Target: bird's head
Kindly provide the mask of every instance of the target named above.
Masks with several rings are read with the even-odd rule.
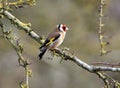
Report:
[[[59,31],[65,32],[70,29],[64,24],[58,24],[57,27]]]

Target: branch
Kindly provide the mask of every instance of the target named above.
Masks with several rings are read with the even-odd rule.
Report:
[[[91,64],[96,65],[103,65],[112,67],[119,66],[120,66],[120,63],[113,63],[101,62],[95,62]]]
[[[77,57],[72,55],[67,54],[67,53],[60,50],[55,50],[56,53],[60,55],[60,56],[64,58],[64,60],[69,60],[74,62],[79,66],[89,71],[89,72],[93,72],[104,71],[109,71],[116,72],[120,72],[120,68],[107,67],[103,66],[98,66],[90,65],[81,60],[79,60],[81,59]]]
[[[65,52],[63,52],[63,51],[59,49],[60,50],[55,50],[56,53],[62,57],[64,57],[64,60],[68,60],[72,61],[79,66],[85,69],[90,72],[106,71],[119,72],[120,72],[120,68],[108,67],[102,66],[98,66],[90,65],[81,60],[79,60],[81,59],[75,56],[71,55],[70,55]],[[43,37],[40,36],[40,37],[31,29],[33,28],[29,28],[31,27],[27,25],[23,25],[25,24],[23,23],[9,12],[7,10],[3,10],[2,13],[6,18],[10,20],[16,25],[17,25],[17,27],[23,30],[27,33],[28,33],[30,37],[31,37],[39,43],[42,44],[44,41]]]
[[[27,23],[27,24],[22,22],[14,16],[9,12],[7,10],[3,10],[2,13],[5,17],[6,15],[6,19],[7,18],[11,21],[16,25],[17,25],[17,27],[23,30],[27,33],[28,33],[30,37],[37,41],[38,43],[42,44],[44,41],[43,36],[39,36],[34,32],[32,28],[31,29],[29,24],[31,23]]]
[[[105,84],[105,87],[103,88],[110,88],[110,84],[106,76],[101,72],[96,72],[97,75],[102,79]]]
[[[27,60],[25,60],[25,59],[22,55],[22,53],[23,49],[21,45],[17,40],[17,45],[15,42],[14,36],[15,37],[12,32],[14,31],[12,29],[8,31],[5,31],[5,28],[3,24],[1,23],[3,22],[0,22],[0,26],[2,30],[3,36],[1,36],[5,39],[7,39],[12,46],[16,52],[19,58],[18,57],[18,62],[20,66],[22,66],[25,70],[25,74],[26,78],[25,79],[25,83],[23,83],[23,80],[20,84],[20,87],[23,88],[29,88],[29,82],[28,81],[29,77],[33,76],[32,75],[32,72],[28,67],[29,64]]]
[[[103,11],[104,12],[103,10],[105,5],[105,1],[107,0],[100,0],[100,4],[98,9],[99,13],[99,29],[98,27],[99,32],[98,33],[100,45],[101,49],[100,47],[100,54],[103,55],[110,53],[110,51],[106,50],[105,47],[110,44],[110,43],[106,41],[107,37],[103,35],[103,31],[102,30],[105,25],[103,22],[104,15]]]
[[[21,0],[10,2],[8,2],[7,0],[3,1],[3,3],[2,4],[0,0],[0,8],[4,8],[5,7],[3,6],[8,7],[4,9],[11,9],[9,7],[13,6],[17,8],[21,8],[27,6],[31,6],[36,5],[36,4],[35,0]]]

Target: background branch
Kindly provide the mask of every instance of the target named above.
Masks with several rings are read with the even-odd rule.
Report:
[[[36,5],[36,4],[35,0],[20,0],[12,2],[9,2],[6,0],[2,3],[1,2],[3,1],[0,1],[0,8],[4,8],[4,6],[8,6],[9,7],[4,9],[10,9],[11,6],[13,6],[17,8],[22,8],[26,6],[31,6]]]
[[[4,25],[3,26],[2,22],[0,22],[0,26],[2,30],[3,36],[2,36],[5,40],[6,38],[8,42],[9,40],[9,42],[12,46],[16,52],[19,58],[18,59],[19,66],[22,66],[25,70],[25,83],[23,83],[23,80],[20,84],[20,87],[23,88],[29,88],[29,77],[33,76],[32,75],[32,71],[28,68],[29,63],[28,62],[22,55],[22,53],[23,49],[21,45],[17,40],[17,45],[15,42],[15,38],[14,40],[15,35],[13,34],[13,30],[11,29],[8,31],[6,31]]]
[[[104,17],[104,8],[106,4],[105,5],[106,0],[100,0],[100,4],[98,9],[99,13],[99,33],[98,31],[100,45],[101,49],[100,47],[100,54],[103,55],[107,54],[111,51],[107,51],[105,48],[106,46],[110,44],[110,43],[105,40],[107,39],[104,35],[103,28],[105,25],[103,21]]]

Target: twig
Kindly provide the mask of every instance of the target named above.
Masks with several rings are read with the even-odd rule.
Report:
[[[98,9],[99,13],[99,29],[98,27],[99,31],[98,33],[100,45],[101,46],[100,50],[100,54],[103,55],[107,54],[111,51],[107,51],[105,48],[105,46],[109,45],[110,43],[106,41],[103,41],[107,38],[103,35],[102,27],[103,28],[105,24],[103,23],[103,19],[104,15],[103,12],[103,8],[105,4],[105,0],[100,0],[100,4]]]
[[[106,86],[105,88],[110,88],[110,85],[108,80],[106,76],[101,72],[96,72],[97,75],[102,79]]]
[[[26,75],[26,80],[25,84],[21,84],[21,86],[20,84],[21,88],[29,88],[29,81],[28,83],[29,71],[28,66],[29,64],[27,60],[26,61],[22,55],[21,47],[19,46],[18,45],[18,41],[17,44],[15,44],[14,37],[13,33],[12,35],[12,30],[6,31],[5,32],[4,24],[3,26],[2,22],[0,22],[0,26],[2,29],[3,34],[3,38],[7,39],[12,46],[16,52],[19,58],[18,57],[18,62],[20,66],[22,66],[25,70],[25,74],[26,72],[25,77]]]
[[[102,62],[95,62],[91,64],[94,65],[104,65],[112,67],[119,66],[120,66],[120,63],[116,63],[112,64],[114,63]]]
[[[120,88],[120,83],[116,80],[115,80],[111,77],[108,75],[104,73],[103,72],[104,77],[105,75],[108,80],[109,78],[109,81],[110,85],[114,88]]]

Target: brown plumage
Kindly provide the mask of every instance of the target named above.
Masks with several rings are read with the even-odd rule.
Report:
[[[66,32],[68,29],[68,27],[67,26],[63,24],[61,24],[57,25],[57,26],[49,35],[46,39],[45,43],[40,47],[41,54],[40,52],[39,57],[39,59],[43,59],[42,58],[47,49],[53,50],[58,48],[57,47],[61,45],[65,37],[66,33]]]

